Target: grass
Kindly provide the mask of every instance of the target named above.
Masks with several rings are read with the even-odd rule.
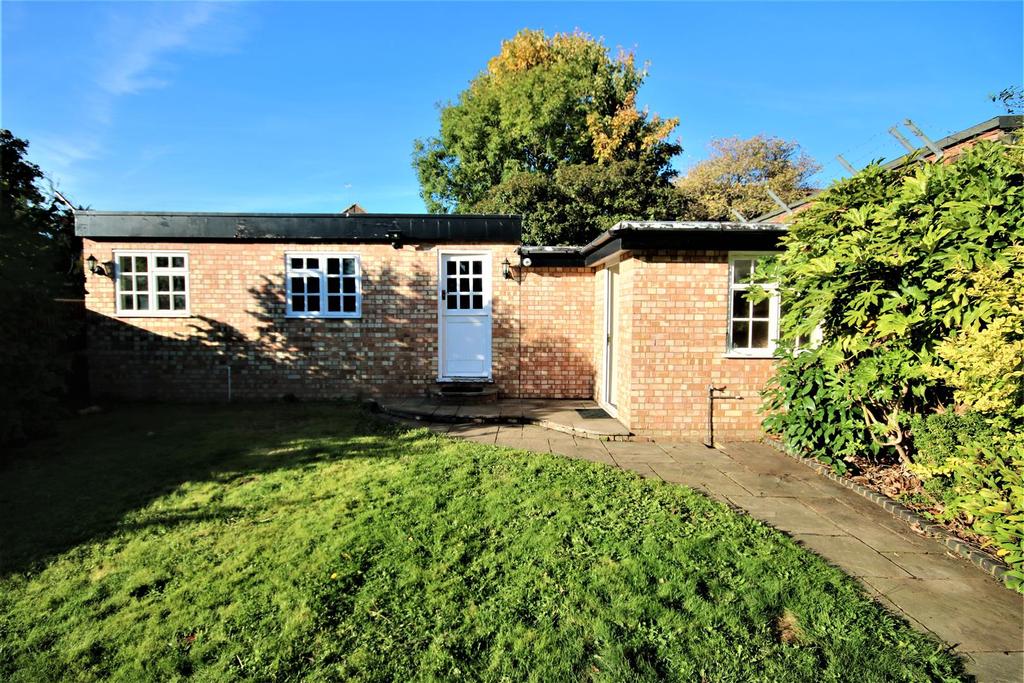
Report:
[[[461,442],[383,425],[345,404],[217,407],[129,406],[59,424],[54,435],[17,452],[0,470],[0,679],[17,681],[121,679],[134,681],[183,679],[520,680],[957,680],[962,666],[942,645],[919,634],[863,596],[852,581],[782,535],[685,488],[648,481],[602,465]]]

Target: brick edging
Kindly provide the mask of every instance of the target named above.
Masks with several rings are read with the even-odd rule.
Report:
[[[898,519],[912,525],[918,525],[930,536],[977,567],[1006,585],[1007,568],[983,553],[976,550],[949,532],[943,527],[927,520],[912,510],[892,499],[835,473],[831,467],[812,458],[802,456],[786,445],[772,438],[765,438],[764,443],[784,454],[804,464],[816,472],[871,501]]]

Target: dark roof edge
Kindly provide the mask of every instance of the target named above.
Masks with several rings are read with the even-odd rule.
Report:
[[[540,261],[539,265],[569,265],[588,266],[593,265],[593,255],[614,243],[613,253],[630,248],[661,248],[704,249],[712,242],[727,235],[733,235],[744,240],[752,239],[760,243],[772,241],[772,235],[779,235],[789,230],[785,224],[774,223],[707,221],[621,221],[584,246],[523,246],[518,249],[519,255]],[[690,244],[679,246],[679,239],[682,235],[690,238]]]
[[[991,130],[1001,130],[1008,131],[1024,127],[1024,115],[1001,115],[989,119],[935,141],[936,146],[944,150]],[[906,154],[882,165],[882,168],[889,169],[897,168],[908,161],[912,155]],[[781,208],[757,217],[754,221],[765,221],[782,215],[787,212]],[[790,209],[798,208],[814,200],[817,193],[790,205]],[[925,146],[921,148],[925,150],[925,156],[930,153]]]
[[[386,219],[421,219],[425,220],[444,219],[513,219],[518,220],[522,217],[517,214],[470,214],[460,213],[456,214],[404,213],[301,213],[275,212],[190,212],[168,211],[118,211],[96,210],[76,210],[76,215],[91,216],[139,216],[143,217],[156,216],[183,217],[236,217],[307,218],[335,218],[340,217],[359,220]]]

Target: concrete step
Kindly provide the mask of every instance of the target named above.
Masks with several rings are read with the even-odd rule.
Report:
[[[473,405],[493,403],[498,400],[498,389],[490,383],[474,382],[458,382],[456,383],[438,383],[431,391],[431,397],[439,403],[444,404]]]

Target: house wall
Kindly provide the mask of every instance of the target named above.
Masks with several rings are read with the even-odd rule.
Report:
[[[439,250],[490,250],[493,299],[492,365],[495,383],[502,395],[577,398],[592,396],[593,372],[590,350],[593,307],[590,271],[584,268],[524,273],[523,281],[502,278],[502,261],[518,262],[515,244],[411,244],[397,250],[386,244],[343,244],[256,242],[119,242],[84,239],[83,252],[107,263],[117,249],[173,250],[189,252],[190,318],[116,317],[114,280],[102,275],[86,275],[91,384],[96,395],[112,397],[193,400],[225,400],[229,364],[234,398],[278,398],[289,394],[307,399],[360,396],[423,395],[436,383],[438,363],[437,271]],[[284,254],[291,251],[359,253],[362,272],[362,316],[358,319],[290,319],[285,317],[284,286]]]
[[[727,358],[728,302],[728,252],[637,252],[621,266],[628,266],[631,314],[629,334],[630,380],[620,411],[630,429],[637,434],[692,439],[704,438],[707,420],[707,389],[710,384],[726,388],[724,394],[743,398],[715,401],[715,432],[721,439],[752,439],[761,437],[760,392],[774,370],[772,359]]]

